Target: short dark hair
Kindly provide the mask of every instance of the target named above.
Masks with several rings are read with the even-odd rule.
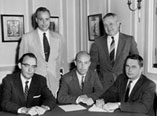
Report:
[[[48,12],[49,14],[50,15],[51,15],[49,10],[47,8],[43,7],[40,7],[36,10],[35,15],[36,19],[37,18],[38,12]]]
[[[117,14],[113,13],[108,13],[102,18],[104,19],[108,17],[117,17]]]
[[[127,56],[127,57],[125,61],[125,66],[127,61],[129,59],[137,60],[140,67],[143,67],[143,59],[140,55],[136,54],[134,54]]]
[[[23,56],[19,59],[19,63],[22,63],[24,58],[27,56],[35,59],[37,63],[37,59],[36,56],[32,53],[27,53],[23,54]]]

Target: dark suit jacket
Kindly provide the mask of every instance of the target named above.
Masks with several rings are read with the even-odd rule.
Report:
[[[103,88],[100,81],[98,76],[96,72],[94,70],[94,72],[90,70],[87,73],[85,79],[83,91],[81,90],[78,79],[76,72],[76,69],[75,69],[70,72],[64,75],[61,79],[61,84],[58,94],[58,102],[61,103],[76,103],[76,98],[77,100],[78,96],[86,94],[86,95],[94,100],[98,99],[102,93],[102,88]]]
[[[2,96],[2,109],[5,111],[16,113],[17,113],[17,110],[21,107],[28,107],[44,105],[48,106],[52,109],[56,104],[56,101],[51,92],[48,88],[46,82],[46,78],[43,77],[39,75],[35,74],[34,75],[32,78],[32,79],[28,93],[28,97],[27,101],[25,101],[23,89],[21,80],[20,75],[20,73],[15,73],[17,74],[10,74],[5,77],[2,82],[2,87],[3,91]]]
[[[124,74],[120,74],[117,79],[113,85],[101,96],[105,101],[106,102],[121,102],[120,110],[122,111],[131,112],[145,113],[151,115],[149,116],[154,116],[153,105],[154,98],[156,87],[155,83],[143,75],[142,74],[139,80],[138,80],[133,89],[131,92],[130,96],[128,100],[128,102],[124,102],[125,91],[127,84],[127,78]]]
[[[115,61],[114,66],[112,66],[109,55],[107,44],[107,36],[105,35],[99,38],[95,39],[95,41],[92,46],[90,51],[91,59],[92,62],[90,68],[94,70],[94,68],[95,70],[97,65],[100,65],[100,78],[102,83],[104,87],[104,89],[108,89],[114,82],[119,74],[123,73],[123,68],[124,62],[126,58],[129,54],[138,54],[137,46],[135,41],[133,37],[133,36],[126,35],[121,33],[119,33],[119,41],[117,49],[116,57]]]

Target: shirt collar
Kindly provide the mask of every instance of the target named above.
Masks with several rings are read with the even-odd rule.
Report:
[[[37,30],[37,31],[39,35],[41,43],[43,40],[43,33],[46,33],[46,36],[49,42],[49,30],[48,30],[45,32],[41,31],[38,27]]]
[[[37,27],[38,34],[42,37],[43,37],[43,33],[46,33],[46,35],[49,39],[49,30],[48,30],[44,32],[38,28]]]
[[[111,39],[111,37],[114,37],[114,39],[118,39],[119,37],[119,32],[115,35],[113,36],[109,36],[107,37]]]
[[[32,79],[33,78],[27,79],[21,74],[20,76],[21,78],[22,83],[26,83],[24,82],[29,81],[28,83],[30,83]]]
[[[128,82],[133,81],[131,82],[135,84],[136,82],[137,84],[137,82],[140,78],[141,77],[138,78],[133,80],[129,79],[128,78]]]
[[[76,73],[78,77],[78,78],[82,78],[83,75],[85,78],[86,74],[82,75],[79,74],[77,70],[76,69]]]

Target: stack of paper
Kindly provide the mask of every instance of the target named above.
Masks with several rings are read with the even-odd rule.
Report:
[[[72,104],[68,105],[60,105],[58,106],[66,112],[73,111],[81,110],[85,110],[86,108],[78,104]]]
[[[107,112],[107,111],[101,108],[95,106],[95,103],[93,106],[88,109],[88,111],[93,112]]]

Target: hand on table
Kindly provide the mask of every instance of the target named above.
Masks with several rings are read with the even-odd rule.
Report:
[[[86,95],[81,95],[80,97],[79,95],[78,103],[80,103],[81,102],[86,104],[87,105],[92,105],[94,102],[92,98],[90,98]]]
[[[95,103],[96,107],[102,108],[103,110],[103,105],[104,107],[105,103],[103,99],[100,99],[96,100],[96,105]]]
[[[103,105],[103,109],[107,111],[108,112],[113,112],[115,109],[119,108],[119,104],[117,103],[108,103]]]

